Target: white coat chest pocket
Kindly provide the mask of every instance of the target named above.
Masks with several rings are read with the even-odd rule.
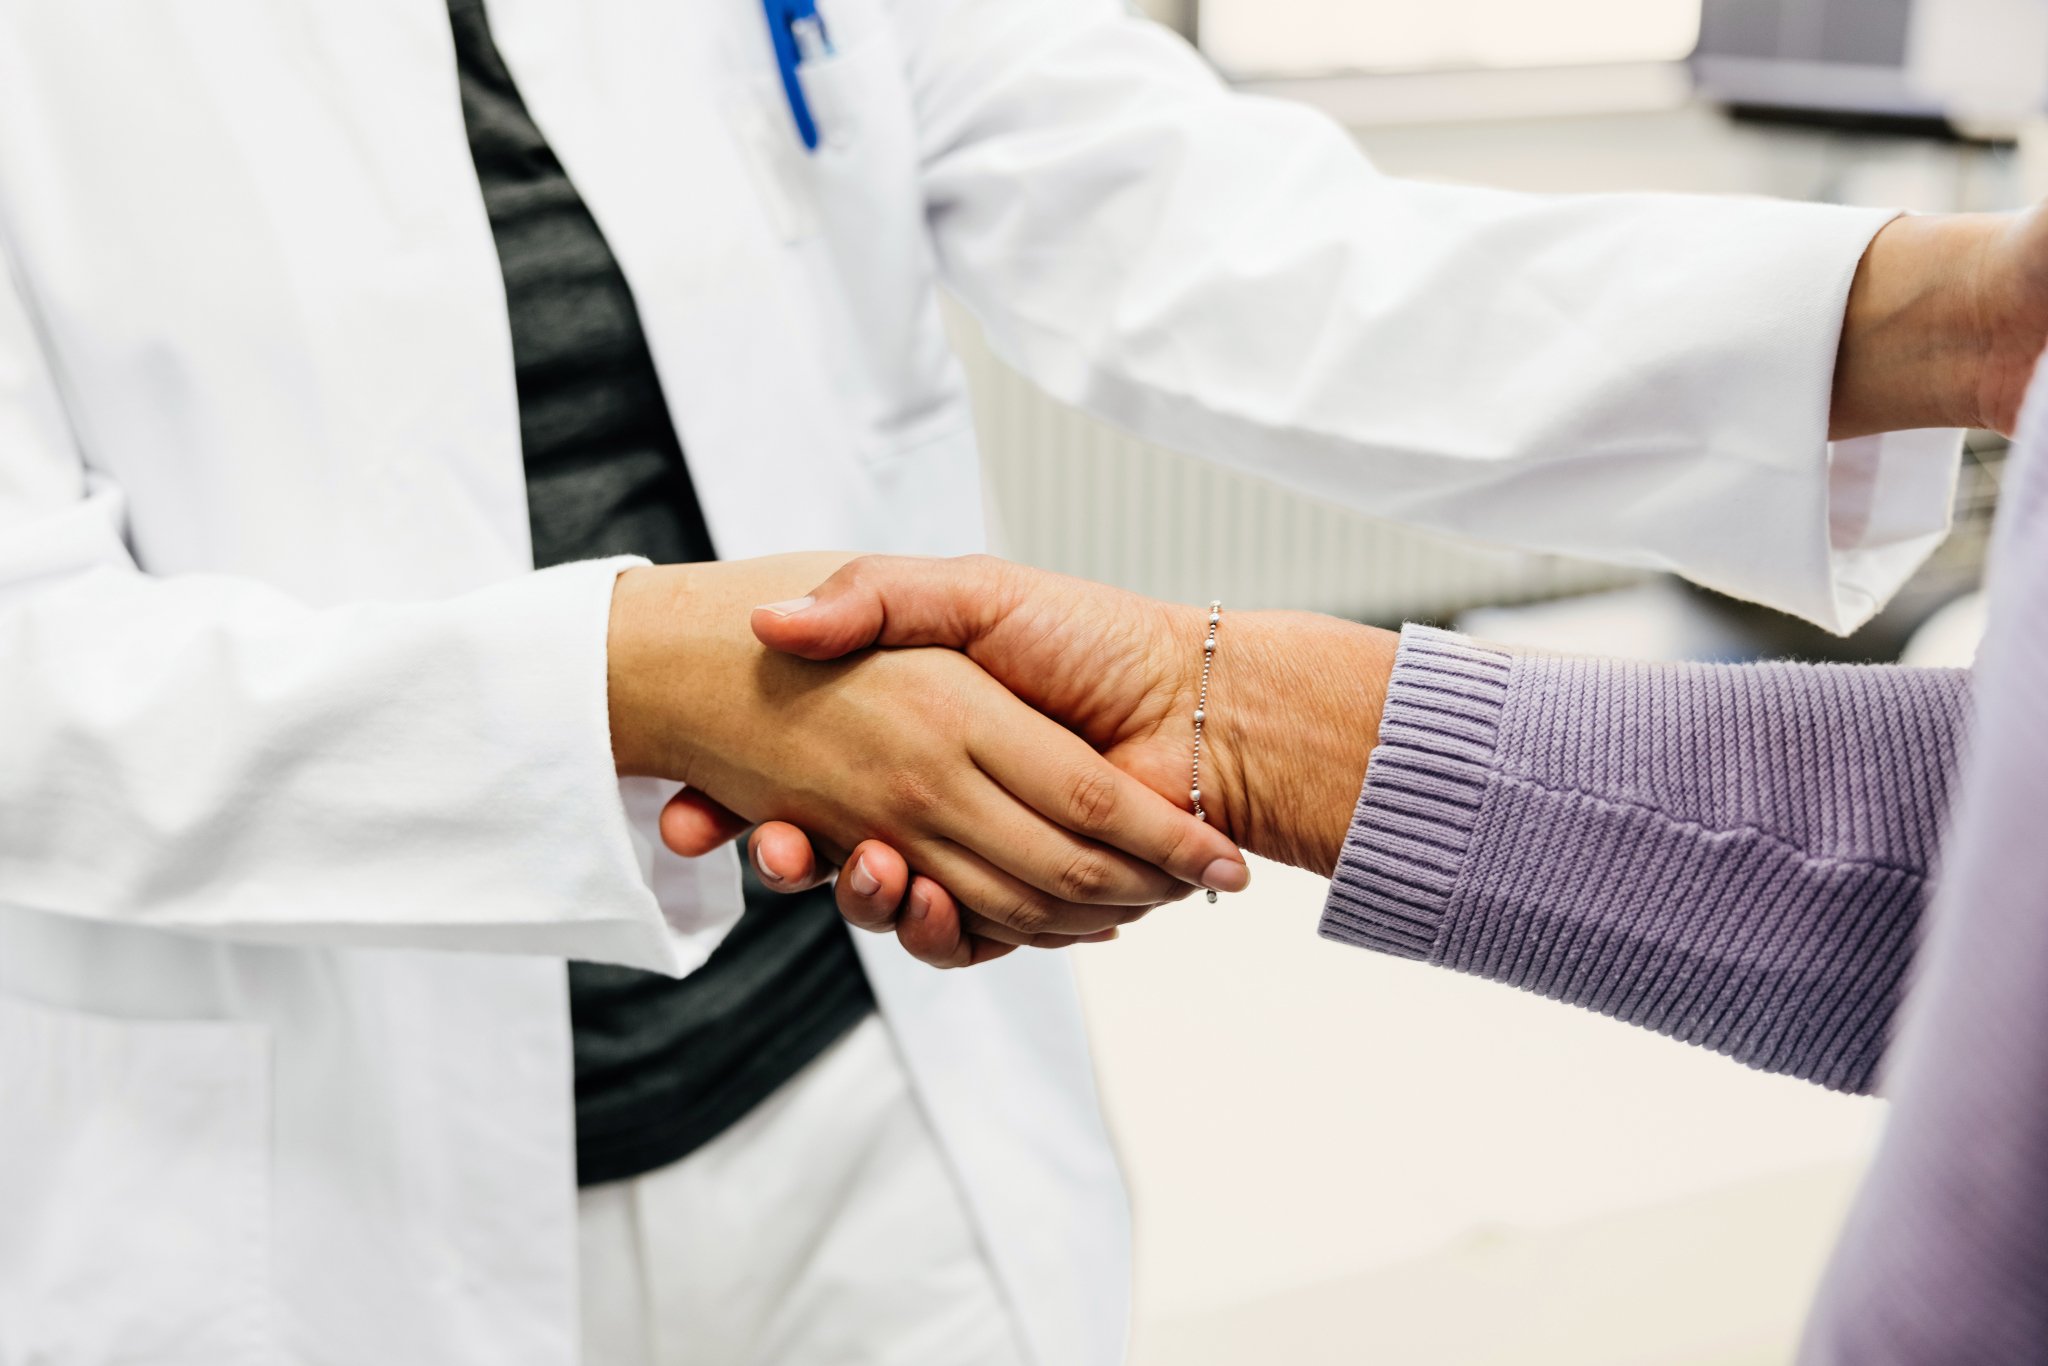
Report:
[[[819,146],[808,151],[797,136],[770,57],[760,80],[748,84],[738,122],[768,213],[798,263],[817,314],[816,344],[847,403],[865,458],[885,460],[959,438],[971,425],[963,376],[944,335],[932,243],[926,229],[917,129],[902,53],[890,23],[875,0],[820,0],[834,50],[800,65],[799,79],[818,130]]]
[[[70,1366],[74,1363],[150,1362],[154,1366],[240,1366],[276,1360],[268,1285],[268,1034],[262,1025],[233,1021],[148,1021],[110,1018],[33,1005],[0,994],[0,1366]]]

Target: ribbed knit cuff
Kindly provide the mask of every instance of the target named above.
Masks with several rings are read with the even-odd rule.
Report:
[[[1411,959],[1430,959],[1437,944],[1450,894],[1464,868],[1479,807],[1494,762],[1499,719],[1507,694],[1511,655],[1454,633],[1411,625],[1403,633],[1368,774],[1329,892],[1319,932],[1325,937]]]

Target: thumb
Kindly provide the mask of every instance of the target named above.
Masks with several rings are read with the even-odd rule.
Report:
[[[777,651],[815,660],[833,659],[870,646],[940,646],[965,650],[983,635],[997,616],[1007,563],[991,556],[972,556],[949,559],[909,557],[867,556],[849,562],[806,597],[756,608],[751,616],[754,633],[762,643]]]

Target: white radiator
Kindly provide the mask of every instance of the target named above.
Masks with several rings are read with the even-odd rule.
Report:
[[[1218,597],[1238,608],[1293,607],[1377,622],[1447,618],[1464,608],[1585,592],[1633,581],[1638,575],[1606,566],[1479,547],[1376,521],[1138,440],[1053,400],[991,356],[972,322],[956,312],[951,331],[972,383],[996,546],[1014,559],[1176,601],[1200,603]]]

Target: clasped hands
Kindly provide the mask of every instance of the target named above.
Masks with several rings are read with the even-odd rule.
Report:
[[[1394,641],[1390,634],[1301,613],[1227,613],[1215,666],[1201,777],[1208,824],[1187,809],[1193,721],[1207,614],[983,556],[946,560],[806,555],[627,571],[614,594],[610,674],[614,747],[620,773],[666,776],[687,785],[662,815],[662,839],[679,854],[701,856],[754,825],[750,853],[770,887],[800,891],[838,868],[837,904],[854,925],[894,932],[913,955],[941,967],[982,963],[1024,946],[1053,947],[1114,937],[1119,926],[1204,887],[1232,893],[1250,882],[1241,846],[1326,873],[1333,867],[1365,767]]]
[[[753,825],[752,854],[771,886],[793,891],[817,882],[823,864],[838,865],[837,903],[855,924],[894,931],[917,957],[950,966],[1098,937],[1200,886],[1234,892],[1250,881],[1239,846],[1327,874],[1333,869],[1373,744],[1397,637],[1308,613],[1225,613],[1200,779],[1211,824],[1197,822],[1186,805],[1204,613],[991,559],[925,560],[808,555],[627,570],[614,591],[608,652],[611,735],[619,772],[679,779],[687,788],[663,813],[663,840],[680,854],[704,854]],[[1836,359],[1829,431],[1836,439],[1923,426],[1983,425],[2010,432],[2048,331],[2048,214],[1901,217],[1879,233],[1856,270]]]

